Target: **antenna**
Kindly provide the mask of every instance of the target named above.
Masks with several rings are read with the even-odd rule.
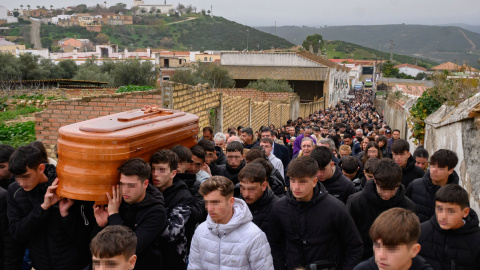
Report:
[[[395,45],[396,47],[396,42],[395,44],[394,40],[390,40],[389,43],[390,41],[390,48],[389,46],[390,50],[390,60],[392,63],[393,59],[393,52]]]

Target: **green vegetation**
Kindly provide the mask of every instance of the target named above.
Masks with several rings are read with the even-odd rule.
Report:
[[[196,63],[198,64],[190,68],[181,70],[177,70],[171,79],[173,81],[186,84],[193,85],[208,83],[211,87],[216,88],[227,88],[234,87],[235,81],[231,77],[226,69],[222,67],[212,64],[206,64]]]
[[[65,60],[56,65],[50,59],[44,59],[37,55],[23,54],[16,58],[13,54],[7,53],[0,53],[0,77],[0,81],[32,80],[53,79],[71,79],[76,72],[77,66],[73,60]]]
[[[34,106],[27,106],[25,107],[21,106],[17,106],[17,108],[15,110],[11,111],[5,111],[0,114],[0,122],[17,119],[19,115],[26,115],[37,112],[42,111],[42,109],[37,108]]]
[[[321,53],[324,48],[324,41],[322,35],[318,34],[313,34],[315,35],[311,35],[307,36],[305,40],[303,41],[302,46],[306,51],[309,51],[310,46],[312,46],[313,52],[313,53],[317,54],[320,49]]]
[[[52,46],[56,46],[58,41],[64,38],[69,37],[79,39],[88,39],[92,42],[94,42],[96,37],[98,33],[88,31],[86,28],[78,26],[68,27],[59,27],[55,25],[49,25],[41,24],[40,32],[42,47],[51,49]]]
[[[433,96],[426,90],[421,97],[417,99],[416,103],[412,107],[410,110],[410,115],[407,120],[409,127],[412,132],[410,139],[414,138],[415,144],[423,145],[424,141],[425,133],[425,125],[424,120],[431,114],[441,107],[442,102]]]
[[[150,90],[155,89],[154,87],[150,86],[146,86],[130,85],[126,85],[128,86],[123,86],[118,89],[115,93],[122,93],[131,92],[142,91],[146,91]]]
[[[286,80],[278,80],[267,78],[263,79],[260,79],[256,81],[253,81],[248,84],[247,88],[251,88],[268,92],[293,92],[293,90],[290,86]]]
[[[27,121],[29,122],[14,123],[8,124],[0,123],[0,144],[6,144],[10,145],[15,148],[21,146],[26,145],[36,140],[35,131],[35,121]]]

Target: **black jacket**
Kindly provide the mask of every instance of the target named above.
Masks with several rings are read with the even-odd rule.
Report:
[[[218,146],[215,146],[215,150],[217,155],[217,159],[214,163],[217,165],[222,165],[227,163],[227,160],[225,154],[223,152],[222,148]]]
[[[187,253],[190,246],[191,240],[195,231],[196,226],[205,220],[207,214],[205,210],[205,205],[203,197],[199,192],[199,188],[201,183],[197,180],[195,174],[183,173],[177,173],[174,179],[174,182],[181,180],[187,185],[189,191],[193,198],[193,200],[190,206],[190,216],[186,226],[187,246]]]
[[[151,269],[152,265],[162,265],[162,256],[157,245],[159,236],[165,229],[167,225],[166,219],[167,219],[163,196],[157,188],[149,184],[146,193],[145,197],[141,202],[133,204],[129,204],[122,201],[120,206],[119,213],[108,216],[108,225],[123,225],[128,227],[134,231],[137,238],[136,256],[138,256],[135,269]]]
[[[267,187],[262,196],[255,202],[251,204],[247,204],[249,209],[253,216],[252,222],[255,223],[268,237],[268,232],[269,214],[272,207],[275,203],[279,201],[279,199],[270,188]]]
[[[243,160],[241,164],[238,168],[231,168],[229,164],[219,165],[218,168],[219,169],[218,174],[226,177],[229,179],[235,184],[239,183],[238,176],[238,175],[240,171],[246,164],[245,160]]]
[[[272,190],[276,196],[278,196],[280,198],[284,196],[286,191],[284,179],[282,177],[280,173],[277,169],[274,168],[269,178],[269,185]]]
[[[5,240],[7,236],[9,233],[7,214],[7,192],[4,188],[0,187],[0,270],[4,269],[3,265],[4,259],[4,246]]]
[[[425,172],[419,167],[415,166],[416,161],[411,155],[410,156],[407,161],[407,165],[403,168],[402,169],[402,179],[401,181],[403,185],[407,188],[410,183],[414,180],[423,177]]]
[[[335,261],[339,270],[351,269],[360,262],[363,252],[363,245],[358,231],[344,204],[329,194],[321,183],[317,183],[312,199],[307,202],[297,201],[290,191],[272,207],[270,214],[268,239],[271,247],[275,270],[292,269],[298,266],[322,260]],[[304,257],[303,263],[301,257]]]
[[[386,201],[380,198],[377,192],[375,182],[372,180],[367,182],[363,190],[350,196],[347,202],[347,208],[355,223],[359,231],[363,241],[364,247],[363,259],[367,259],[374,255],[372,247],[373,243],[369,235],[369,230],[374,221],[382,212],[395,207],[401,207],[415,212],[415,204],[405,196],[405,189],[403,185],[399,187],[395,195],[390,200]]]
[[[422,247],[420,253],[435,270],[476,270],[480,269],[480,235],[479,220],[477,215],[473,209],[470,209],[470,213],[465,220],[465,225],[459,229],[453,230],[442,230],[435,216],[428,221],[421,223],[421,235],[419,241]]]
[[[273,154],[282,161],[283,166],[285,171],[284,174],[285,176],[286,174],[287,168],[290,161],[290,156],[288,148],[285,146],[280,144],[274,143],[274,149]]]
[[[0,187],[4,189],[6,190],[4,191],[7,191],[10,184],[14,182],[15,182],[15,178],[13,177],[9,179],[0,179]]]
[[[406,196],[410,198],[414,202],[416,206],[417,213],[421,222],[429,220],[435,213],[435,201],[434,196],[436,192],[441,187],[433,184],[430,178],[430,173],[431,172],[427,171],[423,178],[416,179],[407,187],[406,192]],[[459,184],[459,178],[455,171],[449,176],[448,184]]]
[[[412,264],[409,270],[434,270],[426,261],[426,260],[421,257],[417,255],[417,256],[412,259]],[[379,269],[375,261],[374,257],[371,257],[371,258],[365,261],[364,261],[355,267],[354,270],[377,270]],[[436,268],[434,269],[437,270]]]
[[[329,194],[333,195],[335,197],[345,203],[351,194],[355,193],[355,187],[352,181],[343,175],[341,168],[335,164],[335,171],[331,178],[327,179],[322,182]]]
[[[26,192],[16,181],[9,186],[8,193],[8,203],[7,212],[10,230],[13,238],[19,243],[26,243],[29,249],[33,267],[38,270],[49,269],[82,269],[90,263],[91,257],[88,246],[92,227],[94,222],[93,212],[92,208],[93,204],[85,202],[77,201],[72,205],[69,211],[69,215],[65,217],[61,217],[58,207],[58,203],[54,205],[46,211],[41,208],[47,188],[52,184],[56,177],[55,165],[45,164],[45,169],[44,173],[48,178],[47,182],[38,184],[33,190]]]
[[[188,221],[191,214],[191,205],[193,202],[193,197],[190,192],[187,185],[181,180],[176,180],[171,186],[164,190],[163,194],[165,202],[165,206],[167,211],[167,229],[162,233],[159,244],[162,255],[165,259],[163,261],[164,265],[164,269],[180,269],[184,270],[186,267],[187,246],[186,227]]]

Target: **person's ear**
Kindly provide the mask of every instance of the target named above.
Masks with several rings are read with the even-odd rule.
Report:
[[[449,175],[451,175],[453,173],[454,169],[453,167],[452,169],[448,170]]]
[[[417,255],[420,251],[421,249],[421,245],[418,243],[414,244],[410,249],[410,255],[412,259],[417,256]]]
[[[133,270],[135,266],[137,258],[137,256],[136,255],[132,255],[128,260],[129,268],[131,270]]]
[[[37,170],[36,170],[38,174],[43,174],[45,170],[45,164],[41,163],[37,168]]]
[[[268,185],[268,181],[265,180],[261,185],[262,189],[262,191],[265,191]]]
[[[149,181],[147,178],[146,180],[144,180],[142,184],[144,189],[146,189],[148,187]]]
[[[172,178],[173,179],[176,175],[178,171],[176,170],[172,170],[170,173],[170,178]]]
[[[462,214],[463,218],[467,218],[467,216],[468,216],[470,212],[470,208],[468,207],[464,207],[466,208],[462,209]]]
[[[234,204],[235,198],[236,197],[232,196],[228,199],[229,204],[232,205]]]

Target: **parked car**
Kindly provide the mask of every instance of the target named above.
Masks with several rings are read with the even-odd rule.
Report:
[[[365,87],[372,87],[372,80],[370,79],[366,79],[365,82]]]
[[[360,82],[359,82],[354,85],[354,89],[355,91],[360,90],[364,89],[363,88],[363,84]]]

